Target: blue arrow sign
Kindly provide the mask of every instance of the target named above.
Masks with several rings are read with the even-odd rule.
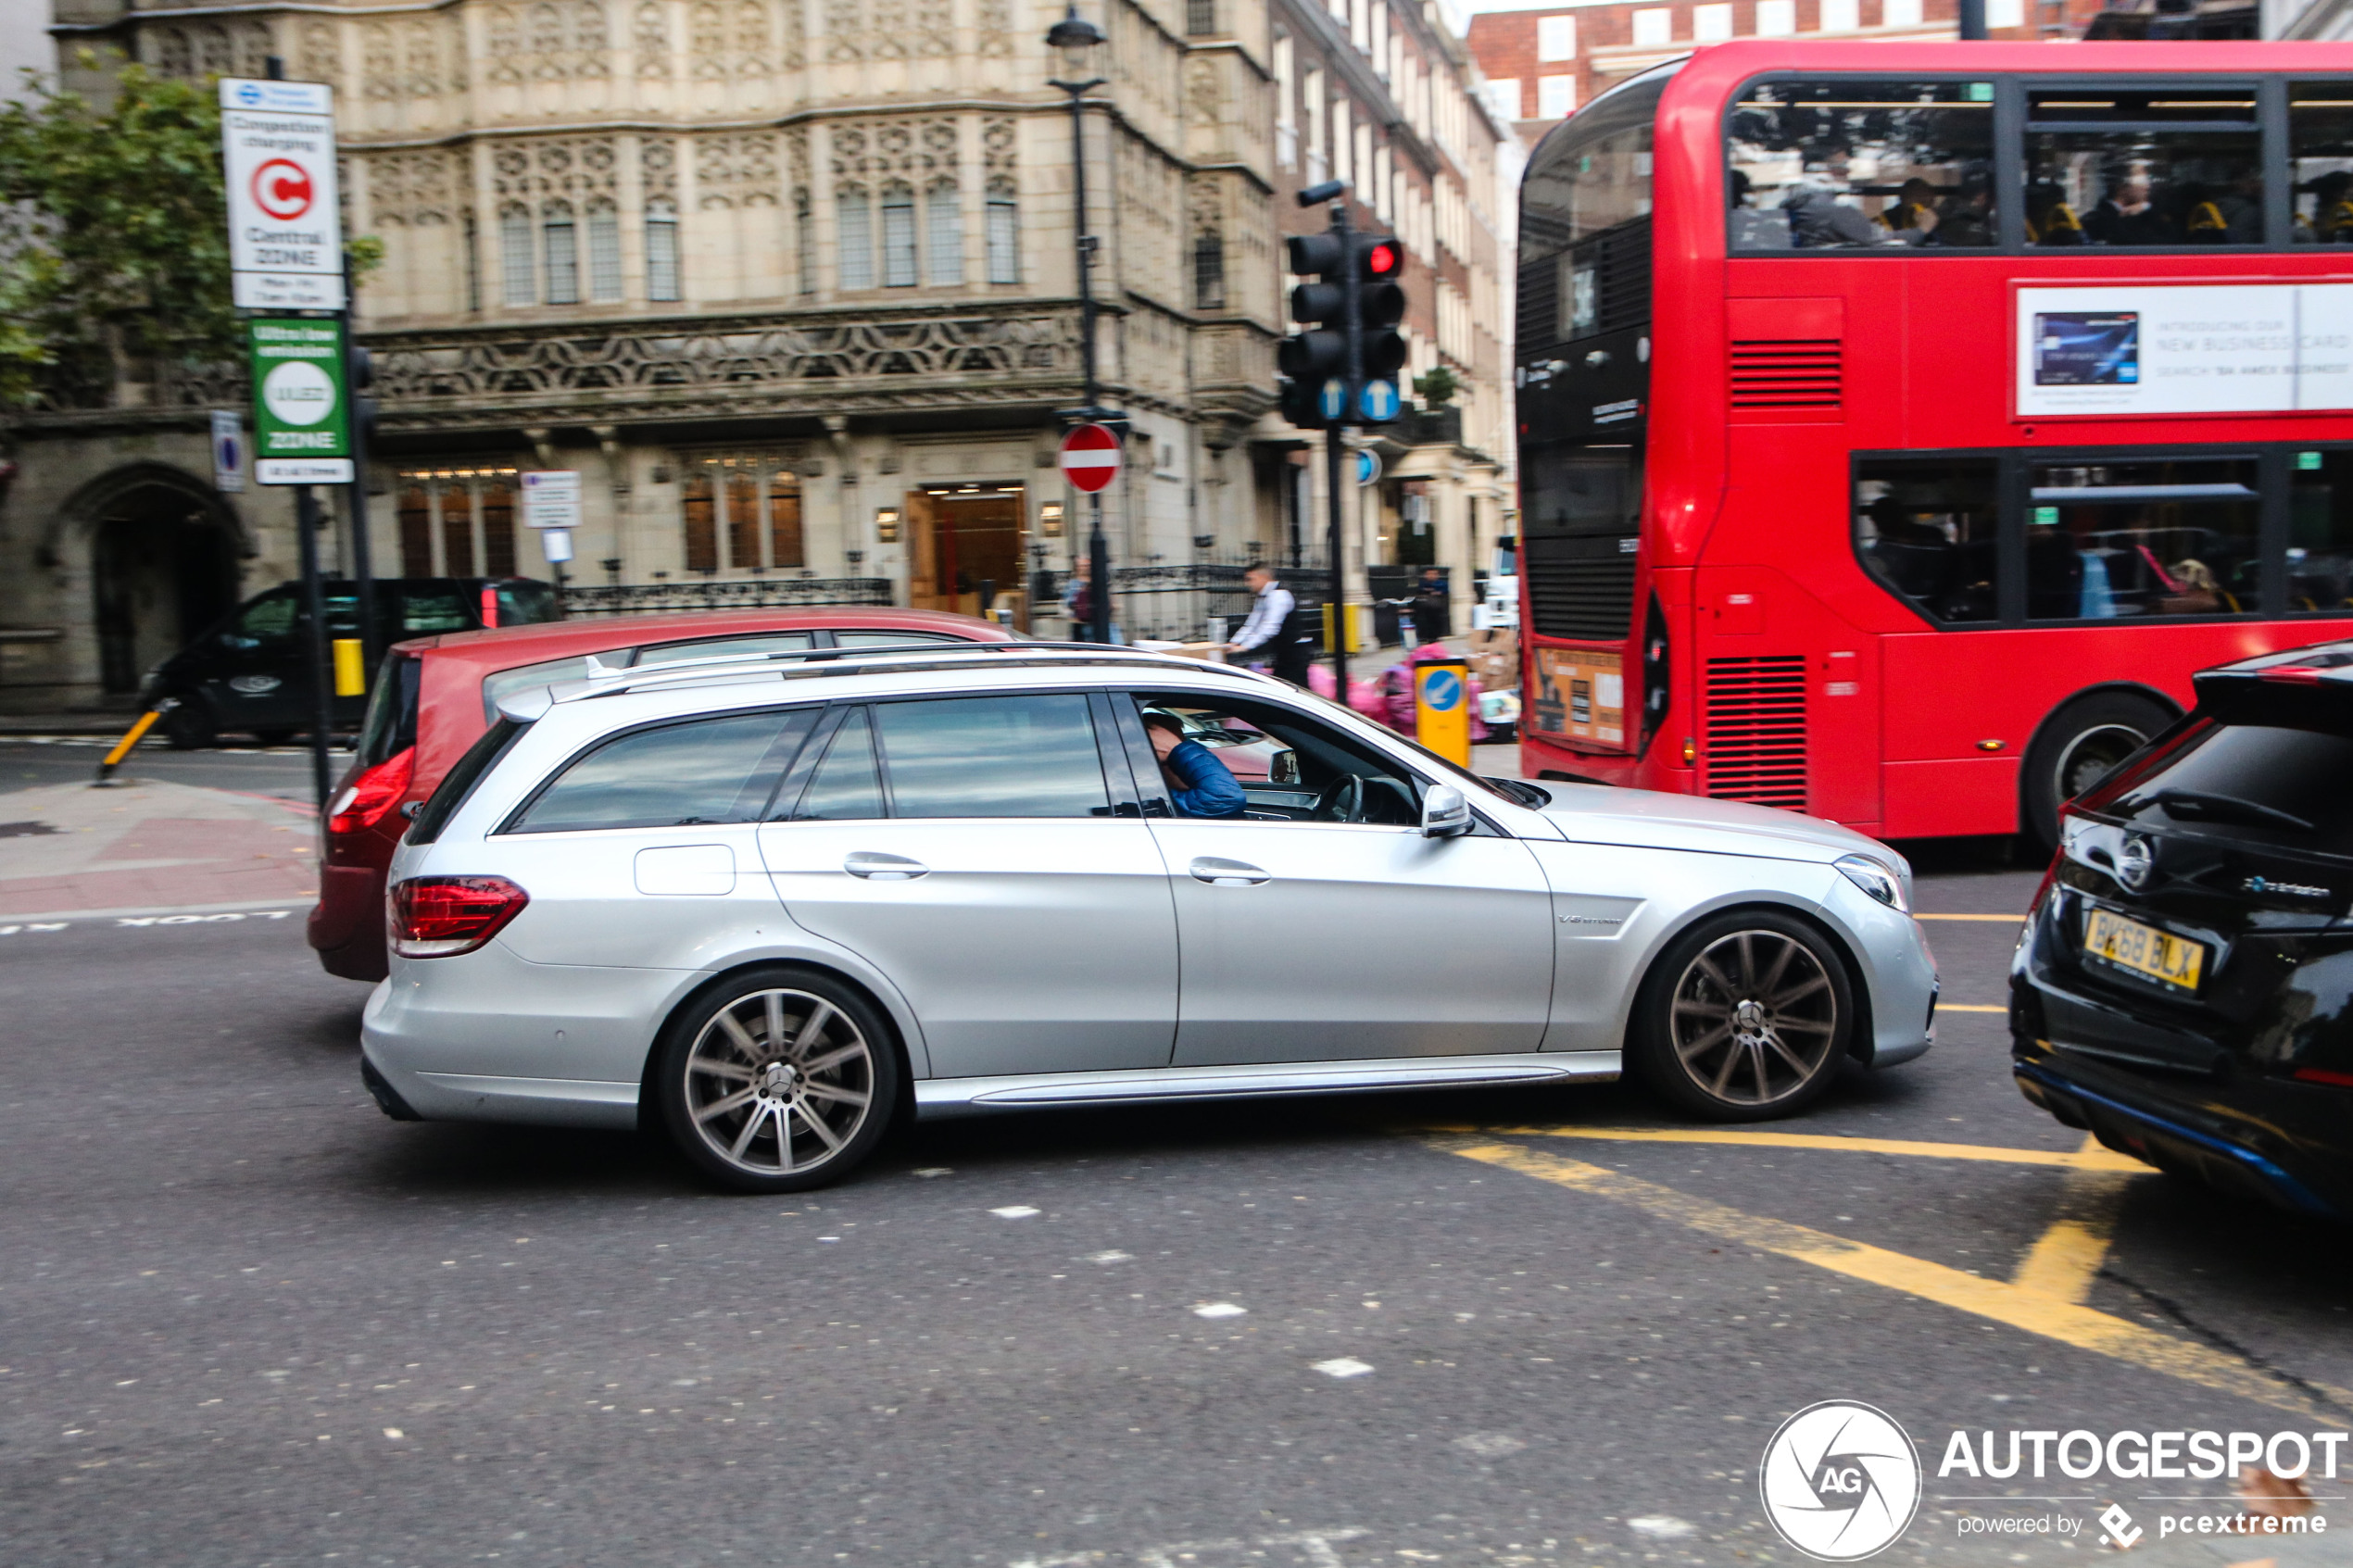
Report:
[[[1346,409],[1346,388],[1341,380],[1335,378],[1327,381],[1321,387],[1319,404],[1321,412],[1326,419],[1337,420],[1344,417]]]
[[[1393,419],[1399,410],[1400,399],[1396,383],[1387,380],[1374,380],[1365,383],[1359,401],[1363,418],[1370,421],[1384,421]]]
[[[1359,450],[1356,455],[1356,481],[1361,485],[1370,485],[1379,478],[1381,473],[1381,464],[1378,454],[1368,450]]]
[[[1437,670],[1426,676],[1422,691],[1423,701],[1435,712],[1448,712],[1454,709],[1464,698],[1464,684],[1460,677],[1450,670]]]

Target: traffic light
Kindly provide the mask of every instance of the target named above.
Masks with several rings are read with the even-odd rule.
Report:
[[[1361,333],[1361,383],[1352,390],[1353,423],[1385,423],[1396,418],[1403,405],[1395,378],[1406,361],[1407,345],[1397,326],[1404,312],[1406,300],[1401,282],[1405,253],[1397,237],[1385,235],[1351,235],[1350,245],[1355,286],[1356,320]]]
[[[1277,365],[1283,381],[1278,384],[1278,407],[1286,419],[1302,429],[1322,429],[1334,422],[1326,413],[1327,383],[1346,383],[1346,315],[1345,249],[1342,235],[1329,232],[1292,237],[1288,241],[1289,269],[1293,274],[1316,280],[1296,285],[1290,293],[1290,312],[1295,320],[1311,329],[1287,337],[1277,345]]]
[[[376,399],[367,395],[374,385],[372,354],[366,346],[347,343],[347,388],[352,400],[351,429],[363,455],[374,437],[379,407]]]

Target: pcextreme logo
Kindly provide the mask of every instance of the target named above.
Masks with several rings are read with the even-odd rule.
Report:
[[[1871,1557],[1897,1540],[1911,1524],[1921,1499],[1922,1469],[1910,1438],[1893,1419],[1872,1406],[1832,1399],[1806,1408],[1784,1422],[1768,1443],[1759,1474],[1760,1495],[1768,1519],[1789,1545],[1819,1562],[1850,1562]]]

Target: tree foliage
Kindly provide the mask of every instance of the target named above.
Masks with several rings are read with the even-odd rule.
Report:
[[[114,99],[102,107],[76,93],[53,91],[28,74],[26,96],[0,107],[0,396],[19,405],[44,394],[69,403],[116,400],[125,383],[151,378],[159,365],[216,362],[234,356],[238,338],[231,297],[218,109],[209,85],[158,78],[135,63],[117,73]]]
[[[1413,384],[1416,395],[1428,406],[1434,408],[1448,406],[1461,391],[1461,383],[1450,368],[1441,365],[1415,380]]]

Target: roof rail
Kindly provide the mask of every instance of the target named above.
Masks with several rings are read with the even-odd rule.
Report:
[[[643,690],[773,672],[781,680],[868,673],[880,667],[909,672],[964,669],[979,664],[1061,667],[1098,663],[1179,670],[1190,674],[1207,671],[1251,681],[1260,677],[1247,669],[1115,645],[1069,642],[1026,641],[952,644],[909,644],[860,648],[788,649],[668,661],[644,669],[593,667],[586,680],[553,684],[547,689],[552,702],[564,703]]]

